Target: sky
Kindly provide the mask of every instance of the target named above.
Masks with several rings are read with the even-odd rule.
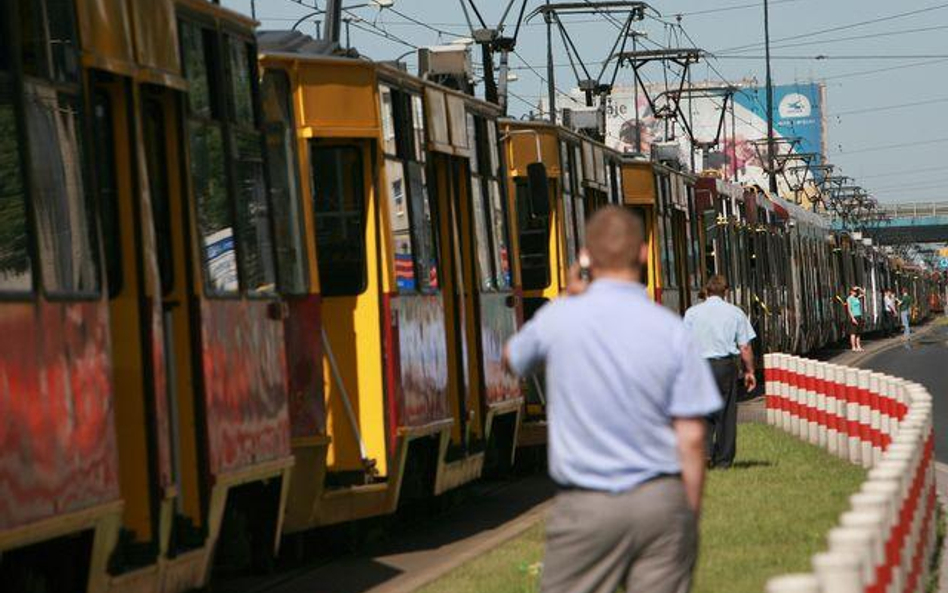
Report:
[[[769,0],[774,84],[825,80],[828,159],[884,203],[948,199],[942,179],[948,136],[948,2],[921,0],[895,2],[879,0]],[[667,45],[672,31],[663,22],[679,22],[697,46],[716,55],[692,67],[693,80],[765,80],[763,49],[763,3],[750,0],[654,0],[649,3],[662,16],[636,23],[635,30],[647,33],[649,41]],[[389,60],[402,56],[413,72],[417,65],[414,46],[439,45],[470,34],[459,0],[395,0],[391,8],[364,6],[373,0],[347,0],[354,18],[349,27],[351,45],[372,59]],[[546,92],[546,85],[526,64],[546,76],[546,38],[541,16],[524,24],[518,37],[517,53],[510,62],[519,78],[509,89],[524,100],[511,98],[510,115],[520,116]],[[600,15],[575,16],[565,24],[584,61],[597,63],[606,57],[616,37],[617,27]],[[256,0],[256,16],[263,29],[289,29],[297,20],[313,12],[314,1],[322,8],[326,0]],[[566,92],[577,85],[563,46],[555,36],[556,86]],[[496,26],[508,1],[504,0],[473,0],[486,22]],[[224,6],[250,15],[251,0],[220,0]],[[619,72],[616,85],[632,85],[632,72],[627,68]],[[315,35],[316,25],[312,18],[301,23],[300,30]],[[541,5],[541,0],[528,0],[527,13]],[[506,22],[512,27],[520,0]],[[684,37],[672,44],[691,45]]]

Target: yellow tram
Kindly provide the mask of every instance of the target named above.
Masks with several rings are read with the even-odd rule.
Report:
[[[306,51],[306,39],[276,31],[261,37],[265,105],[279,105],[280,127],[293,131],[287,145],[300,165],[289,186],[299,187],[307,231],[306,257],[313,280],[306,292],[320,301],[318,317],[290,300],[290,323],[297,328],[289,356],[304,374],[310,364],[322,369],[322,375],[311,382],[290,378],[300,388],[290,401],[293,448],[297,461],[288,503],[286,529],[292,531],[392,512],[401,500],[438,494],[482,476],[486,464],[510,465],[522,401],[519,383],[501,368],[502,345],[519,325],[521,313],[517,261],[513,261],[495,106],[378,63],[321,56]]]
[[[1,21],[4,64],[12,64],[13,84],[5,88],[3,102],[23,110],[23,158],[27,163],[31,205],[46,209],[42,217],[59,222],[51,236],[37,220],[38,243],[54,249],[37,255],[47,273],[19,303],[0,303],[4,321],[24,306],[46,309],[48,321],[16,333],[23,337],[45,332],[43,347],[34,360],[16,362],[12,352],[0,352],[4,376],[19,367],[25,383],[13,385],[13,401],[70,402],[60,418],[58,406],[39,405],[25,411],[35,417],[48,413],[33,435],[4,431],[3,463],[41,443],[51,454],[1,478],[4,487],[35,501],[0,511],[0,557],[16,589],[183,592],[207,584],[214,559],[227,560],[235,542],[252,551],[253,562],[266,563],[278,545],[292,456],[289,441],[283,310],[277,288],[286,270],[278,271],[271,247],[283,241],[269,203],[258,102],[254,21],[204,0],[40,2],[4,2]],[[17,421],[19,411],[6,409],[4,423]],[[75,431],[69,415],[81,411]]]

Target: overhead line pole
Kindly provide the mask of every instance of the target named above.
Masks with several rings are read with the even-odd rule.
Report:
[[[553,58],[552,37],[552,14],[548,12],[543,15],[546,22],[547,50],[547,69],[549,122],[556,124],[556,92],[554,78],[555,74],[555,70]],[[546,0],[546,5],[550,5],[550,0]]]
[[[774,119],[773,114],[774,104],[774,98],[770,52],[769,11],[769,0],[764,0],[764,19],[766,70],[767,134],[767,146],[769,181],[770,191],[776,195],[778,190],[777,179],[774,158],[775,158],[774,135]]]

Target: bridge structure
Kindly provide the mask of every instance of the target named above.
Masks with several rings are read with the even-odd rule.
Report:
[[[871,219],[858,229],[850,229],[838,218],[833,221],[834,228],[838,230],[858,230],[878,244],[931,243],[948,242],[948,199],[946,201],[879,204],[872,214]]]

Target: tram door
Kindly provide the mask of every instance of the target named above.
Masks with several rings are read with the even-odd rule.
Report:
[[[134,532],[137,543],[156,538],[161,504],[175,504],[176,534],[178,544],[191,548],[204,542],[200,530],[188,528],[201,522],[200,470],[196,444],[193,388],[186,287],[184,223],[172,225],[172,220],[184,221],[180,197],[181,179],[177,168],[171,165],[179,162],[177,101],[173,91],[150,86],[138,87],[112,76],[96,75],[92,88],[93,126],[98,194],[102,213],[112,325],[113,356],[115,363],[117,429],[126,526]],[[193,428],[181,431],[182,424]]]
[[[154,290],[147,263],[140,255],[144,249],[153,252],[149,237],[143,236],[140,206],[135,189],[134,140],[134,117],[129,99],[132,87],[126,79],[96,72],[92,76],[91,97],[95,179],[99,210],[101,214],[110,315],[113,369],[116,392],[115,405],[120,487],[125,502],[123,519],[125,527],[134,534],[134,545],[145,546],[157,538],[160,494],[156,487],[164,470],[162,454],[167,452],[167,441],[159,441],[157,424],[165,417],[155,406],[161,352],[152,352],[152,317],[155,313],[150,304],[149,294]]]
[[[201,510],[196,437],[194,430],[184,430],[184,426],[193,426],[195,394],[192,381],[189,301],[187,289],[185,214],[183,210],[182,181],[176,163],[181,162],[177,147],[181,146],[178,134],[180,117],[177,103],[169,91],[146,89],[140,98],[142,190],[147,199],[143,201],[153,225],[154,261],[157,268],[158,288],[153,296],[160,314],[161,341],[155,345],[165,362],[163,388],[158,396],[167,411],[168,421],[163,428],[170,445],[170,483],[179,494],[176,510],[195,524],[199,523]]]
[[[678,281],[679,295],[678,310],[682,315],[690,305],[690,287],[688,237],[688,223],[685,212],[677,208],[671,207],[671,237],[674,254],[675,277]]]
[[[471,238],[465,227],[465,210],[462,206],[467,194],[467,186],[463,181],[467,170],[462,159],[433,152],[431,160],[436,191],[436,208],[440,225],[440,256],[444,277],[444,305],[448,344],[448,359],[449,397],[455,420],[452,435],[452,445],[456,456],[459,448],[466,446],[480,424],[479,409],[475,395],[479,389],[479,377],[471,361],[476,359],[476,349],[473,313],[474,297],[471,283],[473,262],[462,254],[470,253]]]

